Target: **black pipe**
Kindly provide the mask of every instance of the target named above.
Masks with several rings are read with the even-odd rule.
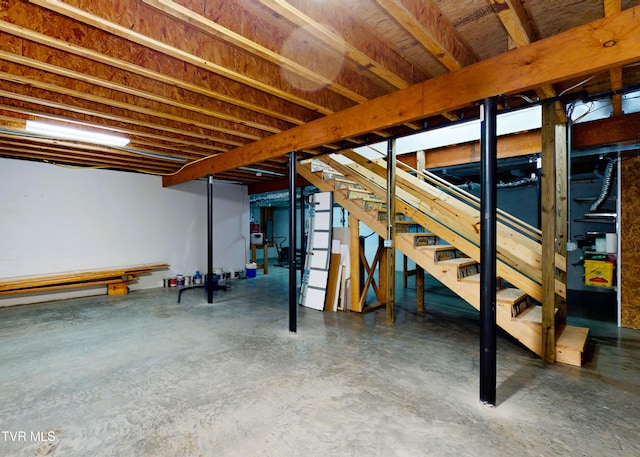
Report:
[[[481,180],[482,184],[481,197],[480,270],[480,402],[484,404],[495,405],[496,399],[496,277],[497,273],[496,262],[496,253],[497,167],[497,108],[496,97],[484,99],[482,107],[481,140]]]
[[[295,248],[297,244],[296,223],[296,177],[297,173],[296,164],[296,151],[289,153],[289,233],[290,243],[289,266],[289,331],[293,333],[297,333],[297,277]]]
[[[207,204],[208,208],[208,224],[207,247],[208,258],[207,271],[207,299],[208,303],[213,303],[213,291],[214,287],[213,266],[213,175],[209,173],[208,178]]]

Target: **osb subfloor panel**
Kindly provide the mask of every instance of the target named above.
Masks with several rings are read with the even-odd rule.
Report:
[[[640,158],[636,157],[632,159],[623,161],[621,165],[621,216],[620,220],[621,228],[621,306],[621,322],[624,327],[640,328],[640,200]]]
[[[239,457],[450,456],[640,456],[640,365],[638,361],[640,331],[573,321],[573,325],[589,326],[594,349],[583,368],[546,364],[503,334],[498,336],[497,408],[478,404],[478,312],[433,282],[426,286],[426,313],[415,314],[415,290],[398,288],[396,325],[388,325],[383,310],[368,314],[320,312],[299,307],[299,332],[295,335],[288,332],[287,269],[275,267],[268,274],[238,281],[236,290],[214,293],[214,304],[208,304],[202,289],[186,291],[179,305],[175,288],[134,291],[129,296],[84,298],[0,310],[0,412],[3,434],[0,438],[0,456],[44,455],[69,457],[118,456],[188,457],[193,456]]]

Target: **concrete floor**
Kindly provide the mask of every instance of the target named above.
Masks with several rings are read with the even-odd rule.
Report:
[[[413,290],[398,288],[397,324],[387,326],[383,311],[361,315],[347,312],[325,313],[299,308],[299,333],[288,333],[287,269],[273,267],[268,276],[238,281],[234,291],[216,293],[214,304],[207,304],[203,290],[185,292],[179,305],[175,288],[138,291],[124,297],[91,297],[0,310],[0,422],[0,456],[240,456],[340,456],[482,456],[640,456],[640,332],[578,318],[573,323],[592,326],[590,342],[595,346],[584,368],[545,364],[503,334],[498,339],[498,407],[481,406],[478,400],[478,312],[462,305],[438,286],[428,291],[428,312],[416,316]]]

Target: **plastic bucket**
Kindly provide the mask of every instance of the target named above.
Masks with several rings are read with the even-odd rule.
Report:
[[[246,264],[246,274],[247,278],[255,278],[256,276],[257,264],[255,263],[248,263],[250,264]]]

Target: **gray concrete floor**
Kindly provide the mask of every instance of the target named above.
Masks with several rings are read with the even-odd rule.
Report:
[[[186,291],[178,305],[176,289],[139,290],[124,297],[91,297],[0,310],[0,387],[0,456],[296,456],[640,456],[640,332],[575,317],[578,325],[592,325],[589,360],[583,368],[545,364],[502,333],[498,339],[498,404],[494,409],[478,402],[478,312],[454,299],[444,288],[430,287],[426,314],[415,314],[415,290],[398,288],[396,325],[387,325],[383,311],[367,314],[318,312],[299,307],[298,334],[288,333],[287,269],[273,267],[268,276],[238,281],[235,290],[216,293],[214,304],[208,304],[203,290]]]

